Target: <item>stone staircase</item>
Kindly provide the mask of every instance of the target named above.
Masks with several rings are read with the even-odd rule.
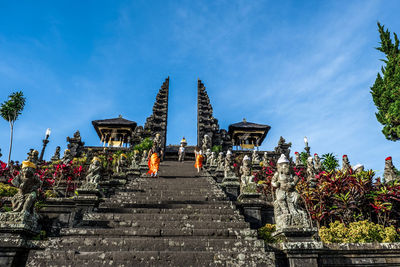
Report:
[[[192,162],[179,163],[166,161],[161,164],[160,178],[132,178],[124,188],[116,189],[116,194],[104,201],[95,212],[85,214],[80,228],[62,228],[59,236],[41,242],[42,250],[31,251],[26,266],[184,266],[274,266],[274,257],[265,251],[263,241],[258,239],[256,231],[250,229],[248,224],[211,178],[197,176]]]

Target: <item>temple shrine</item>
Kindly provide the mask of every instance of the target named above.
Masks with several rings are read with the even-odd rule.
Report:
[[[103,147],[127,147],[132,145],[132,136],[137,125],[136,122],[125,119],[121,115],[117,118],[107,119],[101,120],[97,120],[91,121],[99,137]]]
[[[240,149],[244,150],[249,149],[253,149],[257,148],[261,145],[269,131],[271,127],[268,125],[259,124],[245,121],[247,120],[243,118],[243,121],[229,125],[229,129],[228,133],[231,137],[233,146],[236,150]]]

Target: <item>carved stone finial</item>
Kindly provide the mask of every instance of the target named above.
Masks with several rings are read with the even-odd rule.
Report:
[[[343,155],[342,160],[342,172],[348,172],[352,169],[351,168],[350,162],[347,155]]]
[[[398,177],[395,171],[395,168],[392,161],[392,157],[387,157],[385,160],[384,176],[384,180],[386,183],[391,182],[392,182],[398,179]]]

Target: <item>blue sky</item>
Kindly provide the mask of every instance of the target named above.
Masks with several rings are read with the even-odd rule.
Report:
[[[23,160],[30,147],[40,150],[46,128],[52,128],[52,133],[45,158],[51,157],[57,145],[66,148],[66,138],[79,129],[87,145],[100,145],[99,140],[91,124],[92,120],[116,117],[120,114],[141,124],[150,115],[157,91],[166,77],[170,76],[170,100],[167,143],[176,145],[184,134],[192,145],[196,142],[196,86],[198,77],[205,83],[214,109],[214,114],[223,129],[244,118],[252,122],[267,124],[272,127],[263,145],[264,150],[273,150],[281,135],[293,143],[292,152],[303,150],[303,137],[307,136],[313,152],[321,154],[331,152],[339,156],[348,154],[351,164],[362,163],[368,168],[383,171],[385,157],[391,155],[396,166],[400,167],[400,148],[398,143],[386,140],[381,132],[382,127],[375,119],[376,110],[369,92],[382,63],[383,54],[373,48],[380,44],[376,24],[378,20],[392,31],[400,33],[400,3],[396,1],[58,1],[0,1],[0,102],[4,101],[10,93],[21,89],[28,99],[25,109],[15,126],[15,133],[13,159]],[[0,145],[3,155],[1,160],[6,161],[9,144],[9,124],[3,120],[0,124]]]

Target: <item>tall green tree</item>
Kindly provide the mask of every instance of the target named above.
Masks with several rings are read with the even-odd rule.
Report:
[[[381,69],[382,75],[378,73],[374,84],[371,88],[371,92],[373,100],[378,110],[376,117],[379,122],[384,126],[382,132],[388,140],[396,141],[400,139],[400,63],[399,40],[395,32],[394,34],[394,41],[392,40],[390,32],[381,25],[378,21],[378,29],[381,41],[380,44],[382,46],[375,48],[385,54],[386,58],[381,60],[386,64]]]
[[[22,91],[18,92],[16,92],[11,94],[8,98],[8,100],[2,103],[0,107],[0,114],[5,120],[9,122],[10,126],[10,145],[8,159],[8,165],[10,162],[12,148],[13,136],[14,124],[15,122],[21,114],[23,109],[24,108],[26,99],[25,98]]]

